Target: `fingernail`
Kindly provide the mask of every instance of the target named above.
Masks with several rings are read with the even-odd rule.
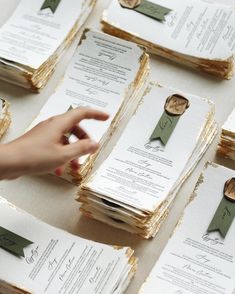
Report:
[[[54,172],[56,176],[59,176],[59,178],[62,174],[61,168],[57,168]]]
[[[72,160],[71,163],[71,168],[76,171],[79,169],[80,165],[78,161],[79,160]]]
[[[96,142],[92,140],[91,139],[89,146],[90,144],[90,148],[93,149],[98,149],[99,148],[99,144]]]

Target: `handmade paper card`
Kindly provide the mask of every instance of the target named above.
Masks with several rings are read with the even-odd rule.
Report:
[[[154,211],[161,202],[165,200],[172,187],[183,171],[193,152],[196,147],[198,138],[207,121],[208,114],[212,108],[212,104],[208,101],[195,96],[157,85],[150,86],[137,111],[130,121],[120,139],[109,156],[94,175],[90,179],[86,185],[98,195],[106,196],[115,200],[121,201],[126,204],[145,211]],[[167,144],[164,144],[160,138],[150,139],[152,133],[158,124],[164,110],[167,98],[177,95],[181,95],[190,106],[180,118],[169,138]]]
[[[30,215],[18,209],[0,197],[0,293],[46,293],[50,294],[61,293],[67,294],[84,293],[94,294],[99,293],[109,294],[114,293],[123,293],[135,271],[136,265],[136,260],[133,256],[133,251],[127,247],[115,247],[98,243],[84,239],[53,227],[44,223]]]
[[[224,184],[235,175],[234,171],[218,165],[211,163],[207,167],[199,179],[192,197],[192,202],[187,206],[180,222],[155,266],[139,292],[141,294],[155,294],[157,289],[158,293],[171,294],[191,294],[200,293],[215,294],[219,293],[228,294],[233,294],[235,289],[235,253],[234,249],[235,243],[235,222],[232,223],[225,238],[221,236],[220,231],[208,232],[208,227],[224,196]],[[231,203],[235,207],[235,202]]]
[[[68,0],[55,1],[41,0],[37,1],[25,0],[21,0],[19,4],[11,17],[3,26],[0,31],[0,57],[36,69],[43,64],[54,51],[59,47],[75,24],[77,20],[80,11],[85,3],[84,1]]]
[[[70,63],[63,80],[60,85],[49,99],[29,128],[52,116],[66,112],[72,106],[74,108],[93,108],[108,113],[110,117],[107,121],[103,122],[92,120],[83,120],[80,125],[90,136],[94,140],[100,143],[101,147],[111,134],[120,121],[123,116],[127,115],[131,108],[136,109],[138,102],[140,89],[144,87],[149,72],[148,63],[148,57],[144,49],[137,45],[100,32],[89,30],[85,30],[77,50]],[[80,164],[84,163],[88,157],[86,156],[80,158]]]
[[[103,29],[106,32],[120,37],[125,39],[134,41],[147,47],[151,52],[183,64],[214,75],[224,78],[230,78],[234,70],[235,40],[235,10],[231,7],[222,4],[210,3],[209,1],[195,0],[182,0],[178,1],[170,0],[113,0],[107,10],[104,11],[102,19]]]
[[[82,183],[77,200],[82,203],[80,210],[87,216],[96,219],[121,229],[138,234],[145,238],[154,237],[159,231],[170,210],[179,189],[190,174],[215,136],[217,128],[214,118],[214,106],[211,101],[171,88],[165,87],[155,83],[150,83],[136,111],[130,120],[108,157],[106,150],[102,150],[104,161],[99,165],[94,165]]]

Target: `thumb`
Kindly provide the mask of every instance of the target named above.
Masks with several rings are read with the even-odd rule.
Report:
[[[64,149],[66,149],[66,151],[70,159],[77,158],[75,157],[80,157],[87,154],[93,153],[97,151],[99,147],[99,144],[94,141],[90,139],[81,139],[83,140],[78,140],[77,142],[67,145],[64,146]]]

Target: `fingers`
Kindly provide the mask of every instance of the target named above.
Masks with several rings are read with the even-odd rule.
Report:
[[[79,161],[78,159],[74,159],[70,161],[70,166],[73,171],[73,172],[77,172],[78,171],[80,167]],[[65,164],[61,166],[56,168],[54,171],[55,175],[61,177],[65,171],[66,167],[66,164]]]
[[[78,124],[81,120],[86,119],[93,119],[103,121],[107,120],[109,117],[109,115],[103,112],[97,110],[86,108],[77,108],[60,115],[56,117],[60,119],[58,120],[57,121],[57,126],[60,127],[61,131],[66,132],[70,131],[74,126]],[[58,123],[59,120],[59,125]]]
[[[80,141],[67,145],[66,145],[63,147],[65,151],[68,156],[69,160],[73,159],[74,158],[89,154],[91,153],[91,154],[97,151],[99,147],[99,144],[90,139],[85,139],[81,140],[78,140]]]
[[[65,169],[65,166],[61,166],[57,168],[56,168],[54,172],[56,176],[60,176],[58,177],[62,176],[63,173]]]
[[[80,167],[80,165],[78,159],[73,159],[70,163],[70,165],[73,171],[77,171]]]
[[[65,145],[69,144],[69,140],[67,136],[64,135],[63,137],[62,135],[61,142],[64,146]]]
[[[87,134],[85,130],[84,130],[79,126],[74,126],[72,130],[71,131],[72,135],[73,133],[77,138],[81,140],[82,139],[88,139],[90,138],[88,134]]]

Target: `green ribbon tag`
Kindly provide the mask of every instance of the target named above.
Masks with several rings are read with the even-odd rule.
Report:
[[[61,1],[62,0],[45,0],[40,10],[43,10],[48,8],[53,12],[51,13],[55,13],[56,10]]]
[[[178,94],[175,94],[167,98],[164,108],[165,110],[162,115],[150,138],[150,141],[158,139],[160,139],[164,145],[166,145],[179,120],[181,116],[189,106],[189,102],[188,99]]]
[[[147,16],[156,20],[160,21],[164,21],[165,19],[165,15],[166,15],[172,10],[154,3],[146,0],[142,0],[139,6],[137,6],[134,10]]]
[[[233,203],[225,198],[223,198],[211,222],[209,226],[207,231],[209,232],[216,231],[218,230],[222,236],[224,238],[225,238],[230,227],[232,223],[235,216],[235,203]]]
[[[172,133],[175,128],[180,116],[173,116],[169,115],[165,112],[164,112],[161,117],[159,121],[150,138],[151,142],[153,140],[160,139],[164,145],[166,145]]]
[[[235,178],[232,178],[225,183],[224,190],[224,196],[218,208],[217,209],[215,214],[207,230],[209,232],[215,231],[219,231],[222,237],[225,238],[230,227],[233,222],[235,215]]]
[[[0,247],[15,255],[21,257],[25,257],[23,249],[27,246],[31,244],[33,244],[34,243],[30,241],[0,226]]]
[[[161,21],[161,22],[165,20],[165,15],[166,15],[172,10],[147,0],[119,0],[119,2],[122,7],[135,10],[135,11],[145,15],[156,20]]]

